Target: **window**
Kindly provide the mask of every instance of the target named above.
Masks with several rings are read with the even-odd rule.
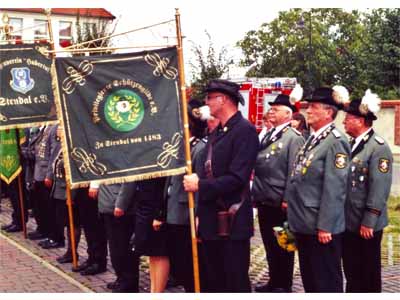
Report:
[[[9,20],[9,24],[12,28],[11,35],[12,39],[14,39],[17,41],[21,41],[22,39],[22,31],[23,19],[21,18],[10,18]]]
[[[59,24],[59,43],[61,47],[67,47],[71,45],[72,43],[72,22],[64,21],[60,21]]]
[[[48,32],[47,21],[45,20],[41,20],[35,19],[34,22],[34,39],[38,41],[48,40]]]

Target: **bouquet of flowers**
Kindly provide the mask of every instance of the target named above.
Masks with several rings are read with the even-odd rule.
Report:
[[[291,231],[289,230],[287,222],[284,222],[283,227],[278,226],[274,227],[273,226],[274,234],[280,247],[284,249],[289,252],[292,252],[297,250],[296,244],[295,242],[295,238]]]

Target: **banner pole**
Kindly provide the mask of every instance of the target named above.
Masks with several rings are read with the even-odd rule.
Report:
[[[71,196],[71,192],[70,185],[67,180],[66,188],[67,204],[69,220],[70,228],[70,232],[71,248],[73,260],[73,267],[76,268],[77,266],[77,260],[76,245],[75,236],[74,232],[75,232],[73,217],[72,201]],[[48,31],[49,31],[50,46],[51,50],[55,50],[53,34],[52,28],[51,17],[51,9],[45,9],[45,11],[47,18]],[[51,54],[53,60],[53,64],[54,66],[55,55],[54,53]],[[62,143],[62,140],[59,142]]]
[[[184,70],[184,65],[182,43],[182,37],[180,21],[180,15],[179,10],[177,7],[175,16],[176,24],[177,40],[178,44],[177,48],[178,58],[178,66],[180,83],[181,105],[182,105],[184,132],[185,155],[187,166],[187,173],[188,175],[192,174],[192,168],[190,148],[189,139],[189,131],[188,116],[187,107],[186,90]],[[200,293],[199,265],[198,262],[198,253],[196,231],[195,226],[194,203],[194,196],[192,192],[188,192],[188,205],[190,220],[191,235],[192,249],[194,281],[194,289],[196,293]]]
[[[21,219],[21,226],[22,224],[24,238],[27,239],[27,232],[25,218],[25,210],[24,199],[23,190],[22,179],[23,171],[22,169],[20,173],[18,176],[18,182],[19,200]],[[20,138],[19,129],[16,129],[16,134],[18,153],[19,158],[21,169],[22,167],[22,159],[20,142]]]

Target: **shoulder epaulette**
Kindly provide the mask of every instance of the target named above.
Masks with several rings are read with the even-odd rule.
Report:
[[[281,131],[284,133],[289,129],[289,125],[288,127],[286,127]]]
[[[302,135],[300,131],[299,131],[295,128],[292,127],[292,129],[297,135],[301,136]]]
[[[341,136],[341,134],[338,130],[334,129],[332,131],[333,135],[337,138],[340,138]]]
[[[376,142],[382,145],[384,144],[384,142],[383,138],[379,137],[380,136],[375,136],[375,140],[378,141]]]

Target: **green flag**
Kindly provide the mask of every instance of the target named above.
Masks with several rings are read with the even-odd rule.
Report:
[[[1,130],[0,133],[0,178],[8,184],[10,184],[19,174],[22,170],[19,157],[17,139],[17,134],[15,129],[8,130]],[[24,133],[21,129],[20,134],[20,143],[24,143],[23,142],[25,138]]]

